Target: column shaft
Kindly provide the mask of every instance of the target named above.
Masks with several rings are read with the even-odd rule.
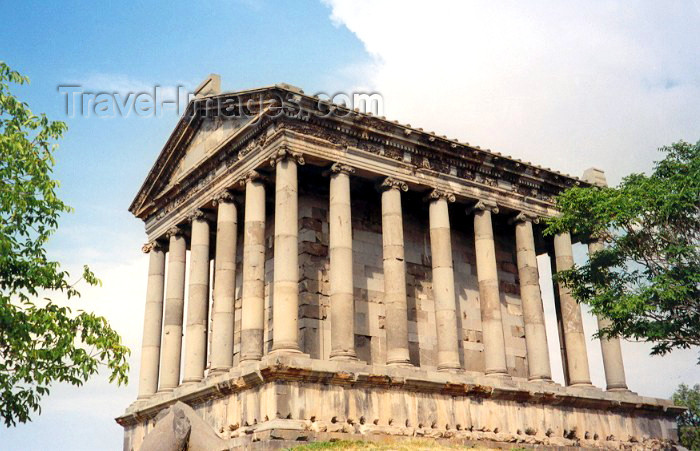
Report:
[[[209,224],[205,218],[198,215],[192,220],[191,237],[190,268],[185,354],[184,377],[183,382],[197,382],[203,378],[206,364],[207,348],[207,328],[209,299],[210,229]]]
[[[217,225],[214,282],[212,316],[212,338],[211,363],[212,371],[225,371],[232,367],[233,363],[234,322],[235,296],[237,220],[237,209],[229,193],[223,193],[217,200]]]
[[[147,286],[143,332],[139,388],[138,399],[147,398],[156,393],[158,386],[159,362],[160,356],[163,308],[165,264],[165,252],[157,242],[150,245],[149,256],[148,282]]]
[[[495,375],[507,375],[505,344],[502,323],[499,287],[493,230],[492,225],[491,212],[489,208],[479,209],[478,203],[474,215],[474,227],[477,273],[479,285],[481,314],[483,334],[485,373]]]
[[[532,223],[530,219],[521,214],[516,219],[515,229],[517,262],[519,274],[521,299],[523,311],[529,379],[537,381],[551,381],[551,370],[541,293],[539,283],[539,278]]]
[[[438,370],[455,370],[461,368],[458,347],[458,335],[456,315],[456,304],[450,227],[447,197],[441,195],[431,200],[429,206],[430,241],[431,245],[433,290],[435,306],[438,352]]]
[[[352,236],[350,192],[350,178],[349,173],[353,168],[345,168],[337,164],[333,168],[330,183],[329,206],[329,226],[330,282],[331,334],[331,359],[356,359],[354,340],[354,305],[353,282]]]
[[[568,385],[591,385],[589,370],[585,336],[583,326],[580,307],[569,291],[561,282],[558,287],[567,366],[568,376]],[[555,234],[554,243],[556,270],[559,272],[573,268],[573,252],[569,233]]]
[[[621,348],[620,341],[618,337],[612,338],[604,338],[600,340],[607,390],[612,391],[628,391],[627,387]],[[603,249],[603,243],[599,241],[588,243],[589,256]],[[609,327],[610,320],[601,316],[597,316],[598,329]]]
[[[382,211],[383,265],[384,273],[384,290],[386,314],[386,325],[387,349],[386,364],[391,365],[410,365],[410,359],[408,345],[408,326],[403,232],[401,198],[400,189],[407,190],[406,184],[388,179],[384,183],[384,190],[381,197]]]
[[[185,238],[179,230],[174,230],[169,233],[168,271],[165,302],[163,343],[161,359],[160,384],[159,391],[169,391],[179,386],[181,356],[184,300],[185,278],[186,246]]]
[[[275,211],[274,238],[274,277],[273,300],[273,351],[284,352],[299,352],[298,337],[298,202],[297,179],[297,164],[293,157],[281,157],[276,164]]]
[[[263,182],[249,176],[245,183],[244,245],[243,250],[241,334],[241,361],[260,360],[263,354],[264,318],[264,288],[265,266],[265,187]]]

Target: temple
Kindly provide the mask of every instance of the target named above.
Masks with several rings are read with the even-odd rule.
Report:
[[[676,439],[675,417],[680,411],[670,401],[640,396],[628,391],[619,340],[600,341],[607,387],[592,386],[580,307],[564,286],[554,286],[558,336],[547,336],[537,257],[549,258],[554,273],[573,266],[572,235],[543,236],[540,220],[558,214],[553,197],[571,186],[606,183],[603,172],[592,168],[580,179],[392,121],[331,104],[287,84],[231,93],[221,93],[218,76],[211,76],[202,84],[161,152],[129,210],[145,222],[149,260],[138,399],[116,421],[125,428],[124,450],[139,450],[160,411],[180,401],[190,406],[230,449],[284,447],[308,440],[426,436],[455,443],[500,442],[532,446],[637,447],[650,450]],[[560,344],[566,385],[553,382],[547,340]],[[601,243],[589,242],[589,252],[600,250]]]

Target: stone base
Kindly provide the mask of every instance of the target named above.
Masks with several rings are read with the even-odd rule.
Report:
[[[145,434],[153,427],[153,419],[160,410],[179,400],[189,404],[233,448],[257,448],[288,447],[307,441],[346,439],[381,440],[422,437],[458,444],[488,443],[491,447],[543,447],[582,446],[588,448],[664,449],[677,438],[675,418],[684,409],[673,406],[670,401],[638,396],[628,392],[605,392],[595,388],[562,387],[556,384],[485,376],[479,373],[451,373],[365,364],[361,362],[314,360],[302,355],[271,355],[260,361],[242,365],[223,374],[216,374],[198,383],[180,386],[176,390],[133,403],[116,421],[125,428],[124,450],[139,450]]]

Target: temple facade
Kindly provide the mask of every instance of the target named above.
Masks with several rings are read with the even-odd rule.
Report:
[[[125,429],[124,450],[139,450],[159,412],[179,401],[189,405],[229,447],[283,447],[306,440],[424,436],[455,442],[493,441],[528,445],[655,448],[675,439],[675,416],[680,412],[668,401],[640,396],[628,391],[619,340],[601,340],[606,387],[592,386],[581,309],[565,287],[554,286],[558,336],[547,337],[537,257],[548,256],[554,273],[573,266],[572,235],[543,236],[540,220],[557,214],[554,197],[571,186],[606,183],[602,171],[589,169],[581,179],[391,121],[327,103],[288,85],[222,94],[217,75],[203,83],[163,149],[129,210],[145,222],[149,261],[138,398],[117,420]],[[548,340],[560,343],[566,385],[553,383]],[[588,251],[596,252],[602,243],[591,242]]]

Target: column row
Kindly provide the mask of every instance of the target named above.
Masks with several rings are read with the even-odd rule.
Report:
[[[150,256],[139,393],[139,398],[145,398],[158,391],[170,391],[179,385],[183,329],[186,243],[183,229],[176,227],[168,231],[168,276],[165,284],[165,250],[158,244],[149,245]],[[272,352],[299,353],[298,336],[298,184],[297,165],[304,162],[299,155],[283,150],[270,161],[275,168],[274,275],[272,294],[273,311]],[[331,359],[356,360],[354,341],[354,309],[350,177],[354,172],[353,168],[336,162],[330,170],[329,224]],[[240,362],[259,360],[264,355],[265,185],[260,175],[254,171],[239,183],[245,186]],[[410,366],[402,206],[400,194],[409,188],[401,181],[386,177],[380,186],[381,197],[384,284],[388,365]],[[456,300],[448,203],[455,200],[452,194],[435,190],[429,194],[429,221],[439,370],[454,371],[460,369]],[[210,360],[212,374],[227,371],[233,364],[234,291],[236,262],[237,210],[230,193],[226,191],[216,198],[216,236]],[[497,205],[481,200],[472,207],[484,353],[485,374],[507,377],[506,350],[503,329],[492,215],[498,213]],[[183,383],[202,381],[206,369],[210,246],[209,220],[203,212],[198,210],[191,216],[190,268]],[[552,381],[532,224],[537,219],[522,212],[514,218],[517,262],[519,274],[530,380]],[[565,286],[558,286],[566,377],[568,385],[591,385],[580,308]],[[619,340],[602,340],[601,344],[609,389],[626,389]],[[556,271],[566,270],[574,264],[569,234],[561,234],[554,237]],[[593,243],[590,252],[596,252],[598,244]]]

